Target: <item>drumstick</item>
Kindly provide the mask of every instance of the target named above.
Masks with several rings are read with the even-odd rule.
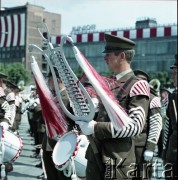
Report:
[[[177,122],[177,111],[175,103],[174,99],[173,101],[172,99],[174,111],[176,120],[176,124]]]

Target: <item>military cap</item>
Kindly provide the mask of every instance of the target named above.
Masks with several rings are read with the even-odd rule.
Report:
[[[129,39],[124,37],[120,37],[108,34],[105,34],[105,42],[106,40],[105,51],[104,49],[103,53],[108,53],[118,51],[130,50],[134,49],[135,45],[135,41],[134,43],[133,41]]]
[[[9,80],[6,80],[6,83],[7,87],[15,89],[19,89],[17,85],[13,82]]]
[[[175,60],[174,64],[170,66],[170,69],[172,69],[176,67],[177,67],[178,55],[178,54],[175,54]]]
[[[0,78],[6,78],[9,77],[5,74],[0,72]]]
[[[150,80],[150,76],[145,72],[141,70],[135,70],[133,71],[135,75],[135,76],[139,77],[143,79],[143,78],[146,79],[149,83]]]

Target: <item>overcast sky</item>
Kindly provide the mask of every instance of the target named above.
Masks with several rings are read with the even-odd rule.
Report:
[[[96,24],[96,30],[100,30],[118,28],[135,27],[135,23],[138,18],[147,17],[156,19],[158,24],[168,24],[177,23],[177,0],[161,1],[143,1],[145,0],[140,1],[130,0],[131,1],[123,0],[27,0],[1,0],[1,7],[11,7],[25,5],[27,1],[31,4],[38,5],[44,7],[46,11],[62,14],[62,33],[66,34],[70,33],[73,27]]]

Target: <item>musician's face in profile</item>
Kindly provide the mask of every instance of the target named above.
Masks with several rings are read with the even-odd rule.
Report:
[[[56,94],[55,91],[54,81],[52,75],[50,78],[49,76],[48,83],[49,88],[53,94],[54,96]],[[57,80],[57,84],[58,82],[59,89],[63,88],[63,85],[61,80],[58,76]]]
[[[48,86],[52,93],[54,94],[55,90],[54,86],[54,82],[52,76],[48,78]]]
[[[0,77],[0,87],[4,86],[3,85],[3,81]]]

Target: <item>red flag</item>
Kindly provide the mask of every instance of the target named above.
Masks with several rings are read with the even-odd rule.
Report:
[[[38,92],[40,103],[42,110],[43,117],[45,122],[46,128],[47,133],[48,137],[55,139],[57,136],[60,136],[67,132],[67,122],[65,118],[65,116],[61,108],[57,103],[54,98],[47,86],[43,76],[40,70],[36,61],[34,60],[31,64],[32,71],[34,76]]]

